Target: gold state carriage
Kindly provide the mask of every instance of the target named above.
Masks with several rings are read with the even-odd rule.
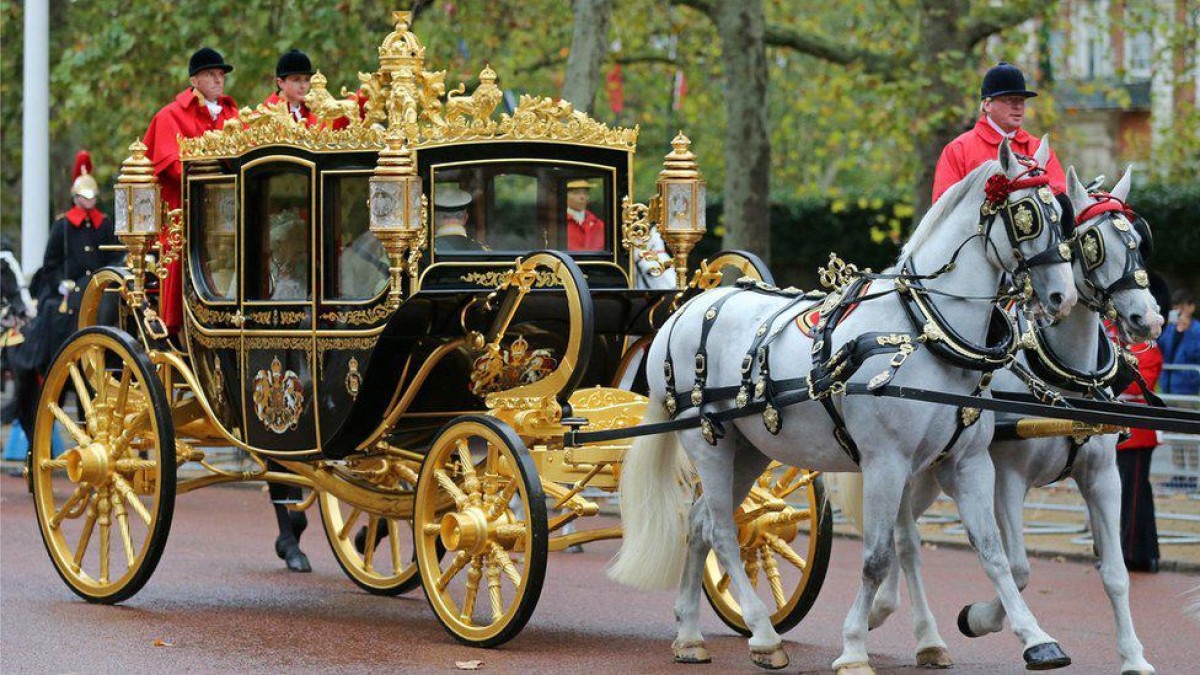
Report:
[[[489,67],[472,95],[445,94],[444,72],[424,71],[424,50],[402,11],[380,49],[380,68],[358,76],[368,97],[365,115],[344,129],[298,124],[281,108],[245,109],[222,130],[182,142],[184,209],[165,215],[143,146],[134,142],[116,188],[116,223],[128,253],[128,267],[102,270],[87,289],[77,331],[53,361],[39,406],[30,471],[41,531],[57,571],[72,590],[91,602],[119,603],[146,583],[163,551],[177,494],[233,481],[272,481],[310,489],[301,509],[317,504],[329,542],[346,575],[368,592],[391,595],[422,586],[439,621],[460,641],[498,646],[518,633],[535,608],[550,551],[621,535],[617,526],[568,531],[567,524],[600,511],[593,495],[614,491],[629,439],[572,445],[568,434],[637,425],[645,406],[636,371],[651,334],[689,294],[745,275],[770,283],[766,268],[749,253],[721,253],[688,277],[688,253],[704,232],[704,183],[682,133],[676,138],[649,206],[631,202],[636,129],[609,128],[564,102],[525,96],[511,114],[495,114],[501,92]],[[772,604],[781,631],[798,624],[816,598],[828,563],[832,516],[816,473],[772,466],[738,512],[744,563]],[[151,281],[167,267],[151,255],[164,221],[170,243],[166,256],[182,256],[185,328],[172,338],[158,317]],[[656,224],[671,250],[679,288],[636,289],[633,280],[650,237]],[[573,251],[564,216],[568,188],[587,187],[590,212],[604,227],[603,244]],[[705,586],[714,607],[729,626],[746,631],[722,571],[710,557]],[[439,233],[439,193],[469,198],[466,225],[453,236]],[[209,459],[214,447],[244,449],[256,469],[232,472]],[[121,298],[119,326],[95,326],[100,303],[107,294]],[[65,456],[50,458],[50,431],[57,422],[73,441]],[[333,102],[321,78],[314,78],[314,101]],[[176,478],[183,463],[193,463],[203,475]],[[333,118],[347,113],[336,105],[313,105]]]

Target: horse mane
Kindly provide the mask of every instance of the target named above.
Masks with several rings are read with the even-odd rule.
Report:
[[[944,192],[925,215],[902,249],[900,258],[908,258],[930,238],[939,223],[957,207],[963,198],[974,190],[977,183],[982,183],[985,176],[989,177],[999,169],[999,160],[989,160],[979,166]]]

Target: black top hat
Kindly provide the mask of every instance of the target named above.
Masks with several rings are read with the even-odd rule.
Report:
[[[1024,75],[1020,69],[1006,62],[1001,62],[988,70],[984,77],[980,93],[981,100],[1002,96],[1011,96],[1036,97],[1037,93],[1027,89]]]
[[[276,70],[276,78],[283,78],[293,74],[306,74],[311,75],[315,72],[310,59],[305,53],[297,49],[291,49],[280,57],[277,63]]]
[[[191,56],[189,62],[189,78],[204,70],[215,68],[219,68],[227,73],[235,69],[232,65],[225,63],[221,54],[215,50],[208,47],[202,47]]]

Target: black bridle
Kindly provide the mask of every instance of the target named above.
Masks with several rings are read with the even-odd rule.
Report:
[[[1081,211],[1076,220],[1076,233],[1070,242],[1083,267],[1084,277],[1080,297],[1089,308],[1112,321],[1118,317],[1112,296],[1124,290],[1149,288],[1149,277],[1144,265],[1153,250],[1152,235],[1148,224],[1118,199],[1106,194],[1099,194],[1100,200]],[[1102,267],[1107,258],[1104,236],[1100,228],[1109,223],[1126,249],[1125,265],[1121,276],[1107,286],[1093,279],[1093,273]],[[1098,215],[1106,216],[1098,223],[1084,227],[1084,224]]]

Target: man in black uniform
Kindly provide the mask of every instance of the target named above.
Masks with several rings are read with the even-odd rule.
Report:
[[[103,267],[123,263],[122,251],[102,250],[101,246],[120,245],[109,217],[97,208],[98,185],[93,176],[91,157],[85,149],[77,154],[73,176],[72,207],[51,225],[42,268],[35,275],[31,288],[38,300],[37,317],[29,327],[25,341],[14,356],[14,370],[17,386],[16,397],[21,425],[27,432],[33,428],[40,391],[39,380],[46,372],[54,355],[74,331],[83,294],[94,273]],[[104,323],[106,312],[101,312],[100,323]]]

